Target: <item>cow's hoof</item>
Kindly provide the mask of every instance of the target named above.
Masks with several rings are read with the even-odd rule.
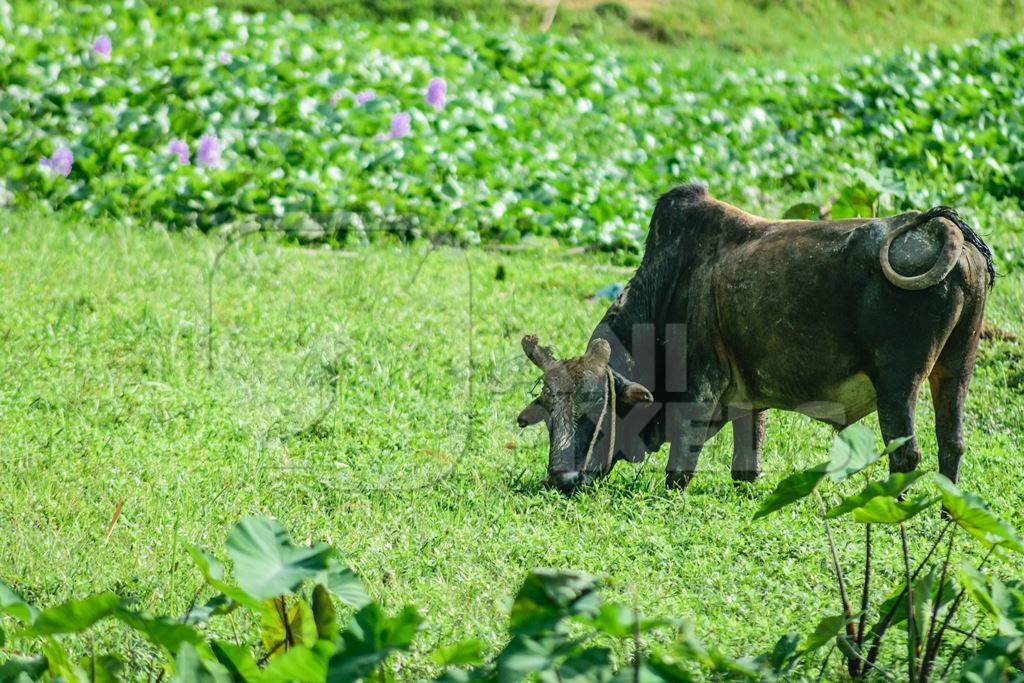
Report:
[[[759,476],[759,471],[755,470],[733,470],[731,473],[733,483],[738,485],[755,482]]]
[[[666,473],[666,488],[669,489],[685,490],[693,476],[693,472],[678,472],[670,471]]]

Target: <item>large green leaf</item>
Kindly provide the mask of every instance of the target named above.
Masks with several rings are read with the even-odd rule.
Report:
[[[16,592],[2,582],[0,582],[0,614],[6,614],[11,616],[25,624],[31,624],[35,619],[38,613],[37,609],[28,603]]]
[[[340,647],[328,661],[328,680],[353,680],[364,677],[376,669],[391,653],[408,649],[418,631],[422,620],[415,608],[408,606],[392,617],[387,617],[377,603],[370,603],[355,614],[345,630],[341,632]]]
[[[114,613],[117,618],[130,627],[140,632],[151,643],[162,648],[171,655],[178,651],[182,642],[188,642],[195,646],[204,642],[203,636],[191,625],[163,617],[155,617],[125,609],[119,608]]]
[[[841,431],[835,438],[831,447],[827,473],[831,480],[835,482],[840,482],[852,475],[863,470],[883,456],[876,448],[877,439],[873,430],[863,424],[858,423],[850,426]]]
[[[39,679],[48,669],[48,662],[45,656],[26,657],[22,656],[14,656],[0,664],[0,683],[28,683]]]
[[[1024,553],[1024,542],[1011,526],[989,510],[985,502],[978,495],[961,492],[949,479],[937,474],[935,479],[940,488],[944,507],[954,521],[972,536],[988,546],[996,546],[1019,553]]]
[[[854,521],[862,523],[896,524],[907,520],[932,506],[940,500],[939,496],[918,498],[911,500],[900,500],[886,496],[878,496],[870,499],[865,505],[854,510],[853,515]]]
[[[261,616],[261,641],[266,651],[270,654],[271,658],[282,655],[293,647],[304,645],[310,646],[319,638],[313,613],[309,605],[300,597],[292,598],[290,602],[284,597],[268,600]]]
[[[250,683],[258,678],[260,674],[260,670],[248,647],[222,640],[214,639],[209,642],[211,650],[219,663],[223,666],[235,680]]]
[[[844,498],[826,514],[826,518],[836,518],[865,506],[874,498],[883,497],[898,498],[919,479],[929,474],[921,469],[904,473],[892,473],[885,482],[872,481],[867,484],[862,491]]]
[[[512,606],[509,629],[511,633],[525,635],[541,635],[549,632],[565,618],[579,615],[596,616],[600,605],[600,597],[597,591],[597,579],[587,574],[575,572],[538,569],[529,574],[517,594]]]
[[[802,652],[807,653],[812,652],[820,648],[833,640],[846,624],[848,620],[844,614],[822,618],[818,623],[814,631],[807,639],[802,648]]]
[[[19,633],[21,637],[73,633],[84,631],[100,620],[113,614],[121,601],[117,595],[108,592],[99,594],[80,600],[72,600],[46,609],[39,613],[31,627]]]
[[[268,599],[293,593],[303,581],[312,578],[328,567],[328,561],[333,552],[328,546],[318,543],[305,547],[295,545],[285,530],[276,520],[260,517],[248,517],[237,523],[228,538],[227,549],[234,563],[233,573],[240,587],[252,596],[261,599]]]
[[[754,520],[764,517],[806,497],[811,494],[828,473],[828,463],[822,463],[812,468],[791,474],[778,483],[774,491],[766,498],[753,517]]]
[[[336,646],[331,641],[321,640],[308,646],[304,645],[297,646],[292,648],[282,655],[271,660],[268,665],[257,679],[261,683],[319,683],[326,680],[342,680],[333,678],[327,679],[328,667],[328,662],[336,650]]]
[[[232,679],[227,669],[218,662],[202,658],[192,643],[182,642],[174,661],[175,667],[174,675],[171,679],[172,683],[232,683]]]
[[[223,579],[224,575],[223,565],[215,556],[196,546],[190,545],[185,548],[202,573],[207,584],[221,593],[223,597],[218,596],[205,605],[195,609],[196,615],[196,620],[203,620],[215,614],[223,614],[232,610],[235,604],[240,604],[259,612],[263,607],[263,602],[240,587],[229,584]]]
[[[371,599],[367,592],[363,583],[359,576],[346,566],[344,566],[336,556],[331,556],[327,562],[327,568],[321,576],[321,580],[328,590],[341,602],[354,608],[359,609],[370,603]]]

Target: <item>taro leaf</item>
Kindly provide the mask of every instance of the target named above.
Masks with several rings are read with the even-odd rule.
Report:
[[[821,216],[819,206],[815,204],[807,202],[802,202],[789,207],[783,215],[783,219],[810,220],[819,220]]]
[[[552,667],[558,655],[559,646],[564,641],[559,637],[548,636],[537,638],[526,636],[518,636],[513,638],[499,654],[496,659],[497,676],[499,681],[503,683],[523,680],[534,674],[546,671]]]
[[[1009,670],[1024,652],[1024,637],[1019,637],[1000,635],[992,638],[985,642],[975,656],[966,662],[960,674],[960,680],[972,683],[986,683],[1003,680],[1003,674]]]
[[[887,450],[882,452],[876,451],[876,438],[873,430],[863,424],[850,425],[835,437],[830,452],[830,458],[827,470],[831,480],[838,483],[863,470],[876,461],[885,453],[903,443],[906,439],[898,440],[891,442]],[[899,445],[892,445],[898,441]]]
[[[179,649],[182,642],[188,642],[197,647],[204,641],[203,636],[194,628],[188,624],[162,617],[152,617],[141,613],[123,609],[117,609],[114,614],[120,621],[144,635],[152,644],[163,648],[169,653],[176,653]]]
[[[224,573],[222,563],[216,557],[196,546],[190,545],[185,548],[202,573],[207,584],[216,590],[220,591],[229,602],[243,605],[258,612],[264,607],[262,601],[251,595],[241,588],[230,584],[223,580]],[[233,606],[225,602],[218,604],[206,604],[212,608],[208,614],[226,613],[232,610]],[[199,608],[200,615],[204,614],[205,610]],[[216,611],[219,606],[222,612]],[[219,599],[215,598],[211,603]]]
[[[342,564],[336,556],[331,556],[327,562],[327,568],[321,577],[322,582],[333,595],[344,604],[359,609],[369,604],[371,600],[361,579],[350,569]]]
[[[817,486],[827,474],[829,463],[822,463],[812,468],[791,474],[779,482],[774,490],[764,501],[753,517],[756,520],[781,509],[811,494]]]
[[[679,624],[675,621],[670,619],[654,618],[647,618],[637,614],[633,608],[620,603],[605,603],[600,606],[596,615],[576,617],[578,620],[596,630],[616,638],[632,637],[634,633],[642,633],[666,626]]]
[[[927,474],[924,470],[916,470],[906,473],[892,473],[885,482],[870,481],[860,493],[848,496],[842,500],[826,514],[826,518],[837,518],[865,505],[874,498],[883,496],[897,498],[919,479]]]
[[[50,666],[45,656],[40,655],[35,657],[14,656],[0,664],[0,682],[6,683],[11,682],[34,681],[40,679]]]
[[[18,620],[27,625],[33,623],[38,614],[38,610],[33,606],[28,603],[16,592],[0,581],[0,614],[6,614]]]
[[[807,639],[801,651],[802,654],[810,653],[820,648],[830,642],[843,628],[847,622],[847,617],[843,614],[834,616],[822,618],[817,625],[814,631]]]
[[[614,673],[610,649],[603,647],[588,647],[570,655],[559,665],[556,680],[562,683],[597,683],[611,680]]]
[[[799,647],[800,635],[790,632],[783,635],[776,643],[768,659],[773,671],[777,673],[784,673],[790,670],[801,654]]]
[[[989,510],[983,499],[976,495],[962,492],[947,478],[936,474],[935,479],[941,490],[944,507],[954,521],[972,536],[989,546],[994,545],[1020,553],[1024,553],[1024,543],[1013,528]]]
[[[274,658],[263,671],[259,679],[260,683],[288,683],[292,682],[309,683],[319,683],[326,680],[334,680],[327,678],[328,662],[337,647],[331,641],[321,640],[310,646],[298,646],[291,649],[279,657]]]
[[[231,676],[226,668],[218,662],[206,660],[200,657],[199,653],[191,643],[183,642],[175,658],[175,672],[171,682],[176,683],[231,683]]]
[[[407,606],[394,617],[387,617],[377,603],[370,603],[355,614],[341,635],[339,648],[328,661],[327,680],[353,680],[365,677],[375,670],[392,652],[407,650],[420,626],[421,618],[415,608]]]
[[[600,603],[600,597],[597,591],[597,579],[584,573],[538,569],[530,573],[519,590],[513,603],[510,618],[510,633],[522,635],[540,635],[550,632],[565,618],[576,616],[596,616]]]
[[[337,611],[327,589],[322,584],[316,584],[313,589],[311,606],[318,637],[322,639],[333,640],[338,632]]]
[[[234,563],[234,575],[240,587],[254,597],[264,600],[293,593],[302,582],[328,567],[328,560],[333,553],[332,549],[320,542],[308,547],[295,545],[283,527],[275,520],[262,517],[246,517],[236,524],[227,540],[227,550]]]
[[[894,524],[906,521],[939,501],[940,497],[922,498],[901,501],[887,496],[879,496],[871,499],[862,507],[856,509],[853,513],[854,521],[862,523]]]
[[[210,643],[210,648],[220,664],[224,666],[235,681],[243,681],[247,682],[254,681],[260,676],[260,670],[248,647],[221,640],[214,639]]]
[[[1024,636],[1024,594],[1012,582],[1009,586],[995,577],[987,577],[976,568],[965,561],[961,566],[960,576],[969,595],[996,623],[999,633],[1003,635],[1016,636]]]
[[[282,597],[266,601],[261,620],[261,641],[268,654],[272,657],[280,656],[293,647],[303,645],[310,645],[317,640],[318,636],[312,610],[302,598],[294,598],[290,607],[286,598]]]
[[[113,683],[120,680],[120,675],[124,667],[123,663],[118,657],[111,655],[101,655],[99,656],[85,656],[79,659],[77,669],[85,674],[89,683]]]
[[[228,614],[238,607],[238,603],[232,600],[223,594],[217,594],[203,605],[190,607],[190,609],[182,619],[183,623],[191,624],[195,624],[209,621],[211,617]]]
[[[430,654],[430,661],[440,666],[457,666],[478,665],[483,663],[482,651],[483,645],[478,639],[467,639],[451,645],[439,647]]]
[[[111,615],[120,604],[120,599],[116,594],[105,592],[80,600],[71,600],[59,605],[48,608],[39,613],[32,626],[18,634],[21,637],[73,633],[84,631],[100,620]]]

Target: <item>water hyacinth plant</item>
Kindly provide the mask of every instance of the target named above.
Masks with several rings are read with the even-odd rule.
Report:
[[[60,176],[66,177],[70,174],[74,160],[74,156],[70,149],[63,147],[58,147],[49,158],[43,157],[39,162],[40,168],[47,169]]]
[[[92,49],[93,53],[103,58],[109,58],[112,50],[112,42],[108,35],[102,35],[97,37],[93,44]]]
[[[215,167],[219,165],[221,160],[221,150],[219,141],[216,137],[206,134],[199,141],[196,154],[196,161],[198,165],[208,167]]]
[[[190,160],[190,150],[188,145],[183,139],[175,138],[168,145],[168,152],[176,156],[179,164],[182,165],[188,165]]]
[[[360,91],[355,94],[355,103],[360,106],[376,98],[376,92],[372,89],[366,89]]]
[[[437,111],[443,110],[446,101],[447,83],[443,78],[435,77],[429,82],[425,97],[427,104]]]
[[[394,116],[391,122],[389,137],[394,138],[402,138],[409,135],[411,127],[411,115],[407,112],[397,112]]]

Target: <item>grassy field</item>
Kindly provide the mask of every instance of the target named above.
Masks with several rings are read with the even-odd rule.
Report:
[[[128,596],[139,606],[172,614],[184,610],[202,583],[182,545],[219,546],[234,520],[248,514],[272,514],[301,539],[323,539],[337,545],[390,609],[410,602],[424,608],[429,633],[420,648],[474,634],[495,648],[507,614],[507,597],[533,566],[575,568],[609,576],[610,594],[633,601],[650,613],[689,618],[701,634],[736,655],[765,649],[784,631],[836,610],[822,530],[805,506],[755,523],[749,518],[783,474],[821,459],[832,437],[828,429],[789,414],[771,414],[763,480],[747,490],[734,490],[728,477],[729,436],[717,436],[703,456],[702,470],[687,493],[663,491],[664,451],[641,466],[622,465],[595,491],[569,499],[540,488],[547,450],[543,430],[519,431],[512,423],[537,377],[517,343],[523,332],[537,332],[564,354],[578,354],[605,306],[585,301],[597,288],[630,274],[600,258],[556,252],[501,252],[379,244],[353,253],[282,247],[276,240],[249,239],[224,255],[214,280],[212,357],[208,357],[207,282],[220,239],[189,233],[173,235],[57,216],[7,212],[0,219],[0,452],[0,577],[40,605],[108,588]],[[1019,484],[1024,427],[1024,351],[1016,344],[985,342],[968,404],[963,488],[980,493],[1017,528],[1024,526],[1024,488]],[[1019,270],[996,284],[989,308],[989,321],[1023,334],[1024,276]],[[936,469],[929,399],[918,410],[925,468]],[[860,531],[845,526],[836,530],[840,551],[852,566]],[[896,568],[896,538],[881,531],[879,566]],[[108,628],[100,643],[123,653],[139,646]],[[401,663],[400,678],[414,678],[429,666],[416,654]],[[939,519],[925,520],[917,533],[934,533]],[[997,247],[1010,233],[999,227],[991,237]],[[899,579],[891,572],[876,580],[889,587]],[[919,557],[925,541],[913,536]]]
[[[625,45],[641,46],[646,50],[660,45],[659,56],[670,58],[673,52],[681,55],[699,51],[806,59],[831,62],[845,60],[851,49],[857,52],[958,41],[984,33],[1009,33],[1024,27],[1024,5],[1015,0],[979,4],[970,0],[858,0],[785,0],[770,2],[759,0],[572,0],[555,3],[549,0],[284,0],[190,0],[196,7],[212,2],[231,9],[256,10],[286,9],[324,16],[341,15],[384,20],[410,20],[441,17],[456,19],[472,15],[491,25],[517,25],[528,31],[539,31],[546,25],[548,8],[559,5],[548,29],[556,33],[597,36]],[[149,0],[151,4],[164,3],[168,0]]]

